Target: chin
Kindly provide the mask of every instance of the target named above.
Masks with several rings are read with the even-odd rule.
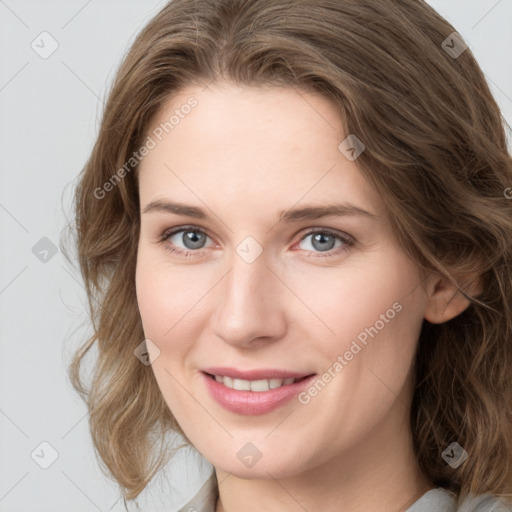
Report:
[[[271,443],[267,440],[258,442],[232,440],[231,446],[225,447],[220,451],[213,453],[209,450],[203,451],[203,456],[209,460],[215,468],[245,479],[256,479],[287,478],[307,469],[308,464],[303,455],[299,456],[301,446],[304,447],[304,443],[287,443],[286,451],[282,451],[282,443],[278,446]]]

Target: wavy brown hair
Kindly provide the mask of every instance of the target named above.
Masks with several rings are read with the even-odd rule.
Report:
[[[75,197],[76,221],[74,228],[80,268],[88,295],[94,334],[75,354],[69,368],[71,382],[87,403],[92,439],[107,473],[119,483],[125,499],[135,499],[173,454],[164,439],[167,432],[182,433],[163,399],[150,366],[142,365],[133,352],[144,338],[135,292],[135,269],[140,220],[136,165],[125,167],[147,136],[152,118],[171,95],[190,85],[207,85],[221,79],[237,84],[264,87],[284,86],[322,94],[338,106],[345,133],[358,135],[367,148],[356,161],[363,175],[375,186],[384,200],[396,234],[408,255],[416,261],[422,272],[440,272],[454,282],[471,303],[463,313],[443,324],[423,323],[415,364],[415,390],[409,419],[421,471],[434,483],[456,492],[460,502],[469,494],[489,493],[509,498],[512,494],[512,204],[505,193],[512,184],[512,162],[506,143],[505,122],[470,48],[455,59],[441,45],[455,29],[422,0],[172,0],[144,28],[125,57],[110,90],[96,144],[79,179]],[[455,440],[470,454],[467,460],[455,470],[440,455]],[[89,384],[80,377],[86,354],[95,346],[98,354]],[[468,281],[481,278],[478,296],[468,295]],[[124,178],[112,180],[115,172],[125,165]],[[115,184],[105,193],[105,183],[109,181]]]

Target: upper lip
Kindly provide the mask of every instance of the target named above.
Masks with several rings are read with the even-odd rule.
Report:
[[[210,367],[202,370],[204,372],[212,375],[223,376],[227,376],[233,378],[252,381],[253,380],[273,379],[271,378],[280,379],[291,378],[300,379],[314,374],[311,372],[301,372],[278,369],[264,369],[242,370],[229,367]]]

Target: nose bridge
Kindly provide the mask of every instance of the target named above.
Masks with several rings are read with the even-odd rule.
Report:
[[[256,304],[254,303],[259,301],[259,297],[264,295],[264,291],[268,277],[266,274],[266,268],[263,263],[263,260],[251,263],[244,262],[238,255],[234,255],[231,270],[227,278],[224,288],[224,293],[226,301],[234,308],[239,307],[244,307],[250,305],[253,310]]]
[[[280,336],[284,325],[283,311],[279,302],[279,283],[267,266],[268,262],[263,252],[253,259],[246,257],[248,253],[240,252],[240,246],[232,256],[230,270],[219,285],[216,295],[213,327],[217,335],[232,344],[245,344],[256,338],[269,338]]]

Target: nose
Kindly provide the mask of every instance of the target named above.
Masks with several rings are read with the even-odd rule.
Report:
[[[255,261],[249,263],[234,252],[230,270],[214,289],[215,310],[211,318],[211,324],[214,334],[221,338],[224,342],[239,348],[246,348],[258,346],[275,341],[283,336],[286,330],[286,313],[284,304],[286,288],[276,276],[275,271],[270,269],[263,252]]]

